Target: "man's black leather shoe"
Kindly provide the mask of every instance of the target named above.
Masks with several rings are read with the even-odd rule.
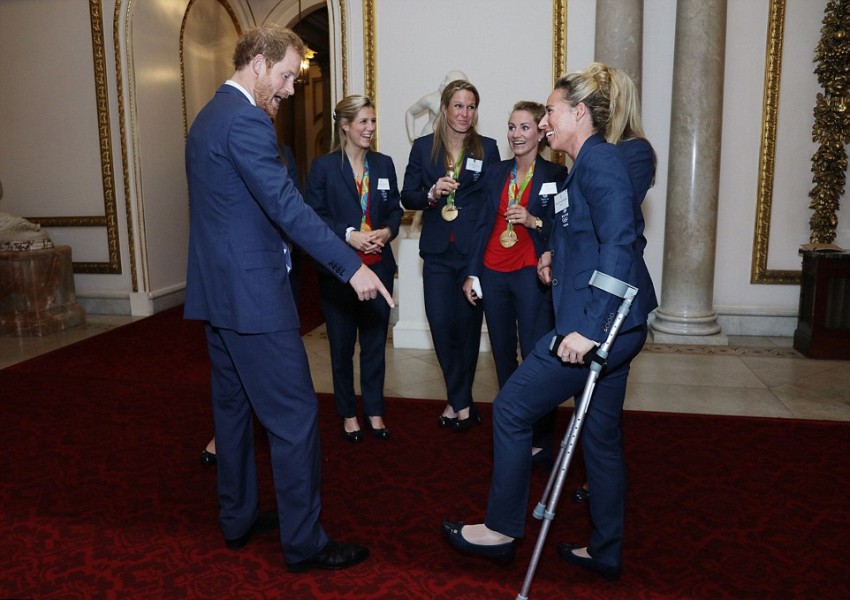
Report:
[[[305,572],[311,569],[339,570],[349,568],[369,558],[369,552],[367,548],[360,546],[335,542],[331,539],[322,550],[311,557],[302,561],[294,563],[286,563],[286,567],[289,572]]]
[[[246,546],[252,537],[256,534],[274,530],[279,528],[279,519],[277,511],[271,511],[260,513],[256,520],[246,533],[239,538],[231,539],[225,539],[225,544],[228,549],[234,550],[238,550]]]

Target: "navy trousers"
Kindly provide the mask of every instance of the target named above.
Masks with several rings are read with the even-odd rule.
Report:
[[[539,341],[532,352],[502,389],[494,402],[494,468],[485,523],[491,529],[516,538],[523,537],[529,497],[532,429],[537,420],[567,399],[574,396],[578,402],[588,379],[589,367],[564,364],[548,351],[553,330]],[[593,530],[588,548],[591,555],[603,565],[620,566],[625,507],[626,475],[623,453],[621,422],[626,383],[631,361],[645,344],[647,330],[645,325],[621,333],[612,345],[606,369],[598,380],[580,437],[590,489],[590,510]]]
[[[319,521],[321,505],[320,484],[320,448],[317,422],[318,405],[312,382],[306,353],[298,329],[262,334],[247,335],[206,325],[206,333],[212,368],[212,400],[215,429],[221,530],[226,539],[238,538],[246,533],[258,516],[258,487],[253,432],[253,413],[266,430],[270,446],[272,471],[280,523],[281,544],[287,562],[299,562],[312,556],[326,545],[328,538]]]
[[[554,327],[554,312],[551,296],[551,288],[540,283],[535,266],[509,272],[498,272],[485,267],[481,275],[484,310],[492,352],[496,368],[499,388],[503,387],[518,366],[517,351],[518,342],[521,357],[525,359],[530,353],[539,339]],[[535,424],[532,445],[548,453],[552,452],[556,425],[557,409],[553,409]]]
[[[356,342],[359,334],[360,356],[360,384],[364,413],[367,417],[384,415],[383,398],[385,375],[385,352],[390,313],[390,307],[382,296],[366,301],[360,301],[351,286],[325,273],[319,273],[320,303],[325,319],[331,357],[334,394],[338,414],[344,418],[356,417],[356,404],[353,362]],[[391,260],[379,262],[371,266],[391,295],[393,290],[394,272]]]
[[[463,292],[463,284],[468,274],[467,257],[461,254],[450,244],[448,250],[440,254],[423,254],[423,272],[424,304],[435,352],[446,384],[448,402],[456,412],[472,406],[472,387],[478,358],[483,317],[483,310],[480,305],[474,307],[467,301]]]

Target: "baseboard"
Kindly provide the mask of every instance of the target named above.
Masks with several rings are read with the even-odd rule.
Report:
[[[185,294],[185,285],[180,285],[154,292],[136,293],[91,292],[77,296],[77,301],[83,308],[87,314],[135,316],[149,316],[179,305],[184,302]]]

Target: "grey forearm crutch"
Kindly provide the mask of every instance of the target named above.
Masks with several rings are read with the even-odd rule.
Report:
[[[528,600],[528,594],[542,551],[548,532],[555,515],[555,511],[584,421],[589,406],[596,382],[606,364],[610,348],[624,320],[628,314],[633,300],[638,292],[638,288],[595,270],[588,284],[592,286],[621,298],[622,302],[606,339],[596,350],[592,357],[585,355],[585,361],[590,357],[589,374],[580,402],[577,403],[543,494],[533,513],[534,518],[543,520],[522,588],[516,600]]]

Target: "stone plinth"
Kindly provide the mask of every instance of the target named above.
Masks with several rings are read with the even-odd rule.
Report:
[[[58,332],[85,323],[85,312],[76,300],[70,246],[58,246],[50,249],[27,251],[0,251],[0,335],[15,336],[42,336]]]

